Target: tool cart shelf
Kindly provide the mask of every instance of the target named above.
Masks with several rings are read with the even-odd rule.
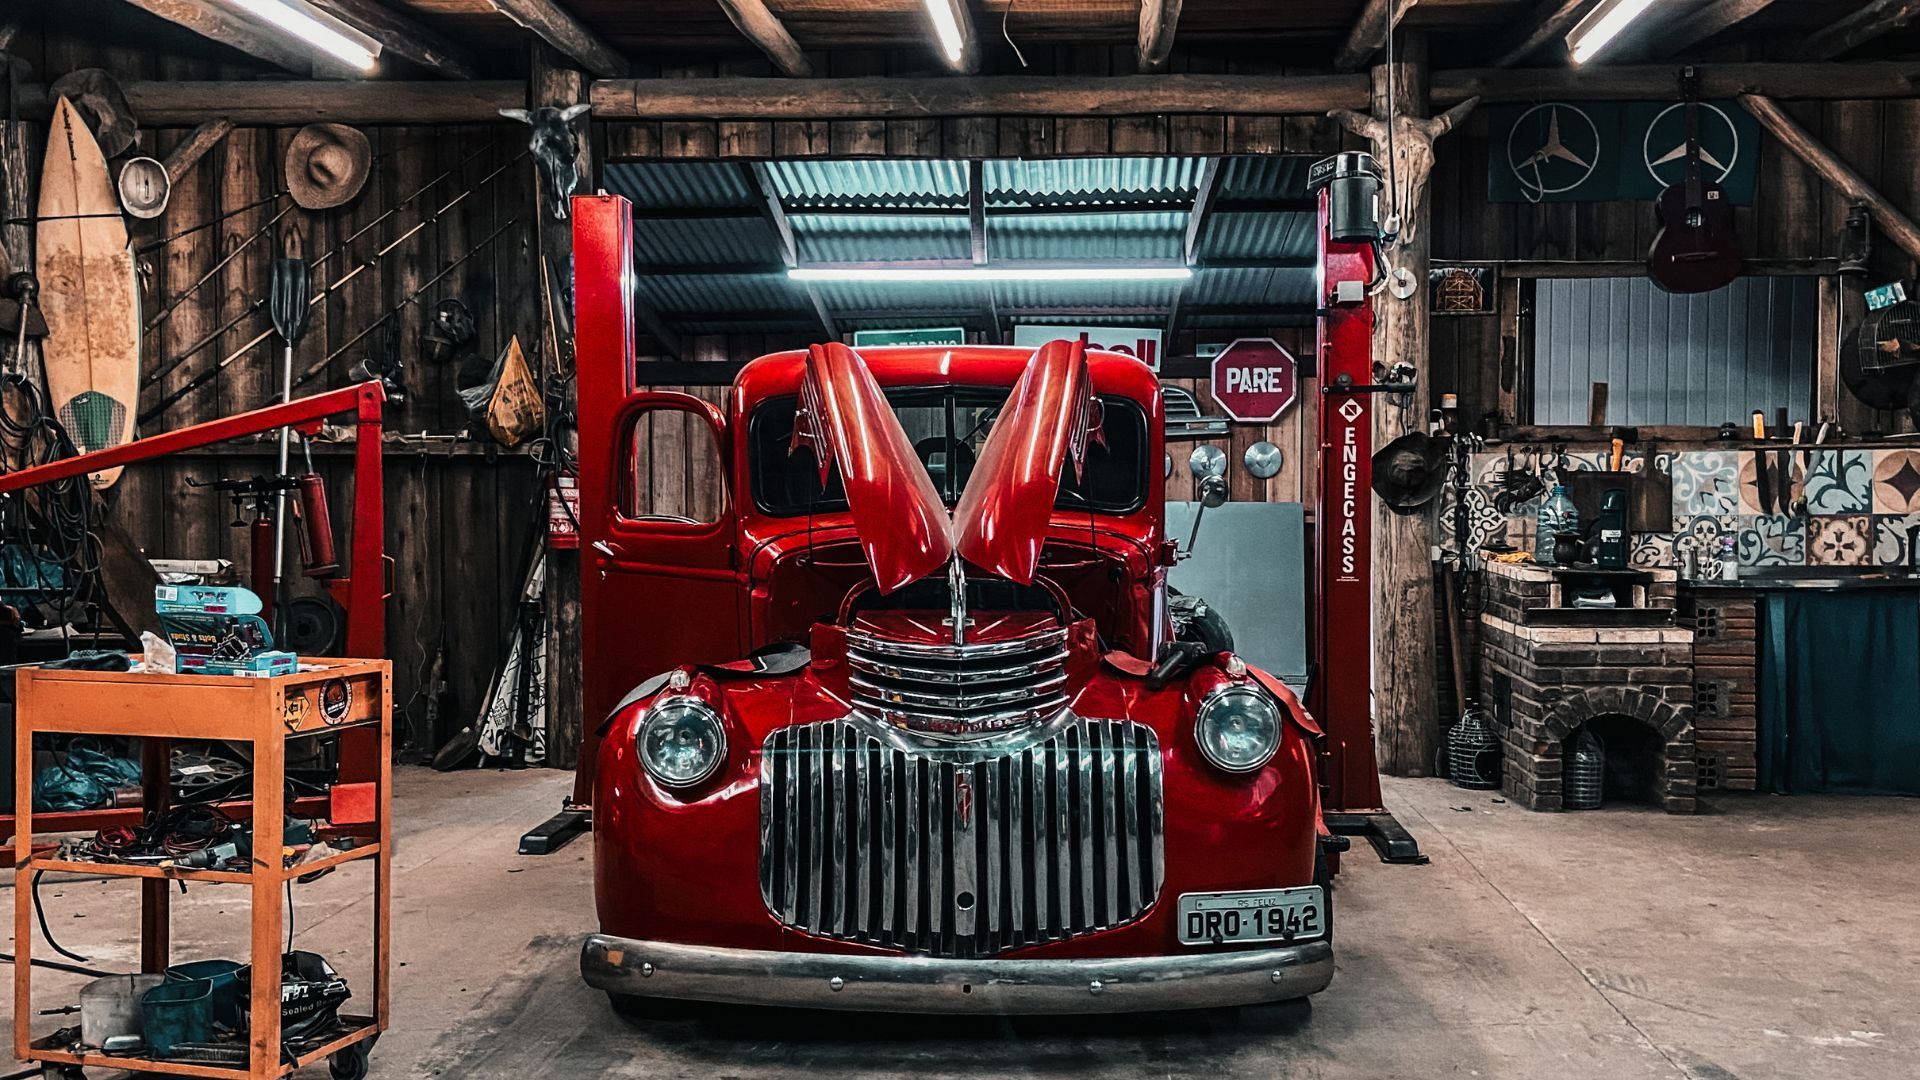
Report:
[[[327,1057],[337,1078],[356,1080],[366,1074],[370,1046],[388,1024],[390,934],[392,685],[389,661],[302,658],[300,672],[268,678],[20,668],[16,671],[15,800],[15,1056],[42,1064],[48,1076],[81,1076],[85,1067],[173,1075],[271,1080]],[[247,1064],[212,1064],[118,1055],[31,1038],[33,917],[30,879],[40,871],[71,872],[141,880],[141,971],[161,974],[170,964],[170,892],[178,881],[248,885],[251,899],[250,969],[269,976],[250,980]],[[209,739],[248,744],[252,761],[252,865],[248,871],[56,858],[34,848],[33,737],[37,734],[88,734],[138,737],[143,765],[143,809],[164,812],[171,798],[168,765],[173,739]],[[338,1028],[294,1057],[281,1047],[281,955],[286,883],[300,877],[363,859],[371,862],[374,916],[372,1016],[340,1014]],[[378,768],[371,785],[370,821],[355,822],[357,847],[289,868],[283,861],[286,744],[290,739],[337,733],[342,740],[373,740]]]

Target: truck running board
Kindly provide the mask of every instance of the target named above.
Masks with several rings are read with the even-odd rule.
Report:
[[[1328,828],[1335,835],[1365,837],[1372,845],[1382,862],[1393,864],[1419,865],[1428,863],[1428,857],[1420,852],[1417,840],[1386,810],[1353,812],[1334,812],[1323,815]]]

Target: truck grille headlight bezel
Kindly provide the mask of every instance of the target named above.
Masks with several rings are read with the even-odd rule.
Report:
[[[1195,744],[1204,758],[1214,767],[1231,774],[1242,775],[1263,769],[1279,750],[1283,728],[1278,704],[1268,695],[1251,684],[1235,683],[1221,687],[1208,695],[1196,711],[1194,721]],[[1242,744],[1236,749],[1229,739]]]
[[[689,695],[676,695],[656,700],[647,710],[636,736],[636,753],[647,776],[663,787],[678,791],[695,787],[711,778],[727,758],[727,741],[724,722],[718,711],[703,699]],[[691,755],[678,762],[664,756],[667,751],[692,751]]]

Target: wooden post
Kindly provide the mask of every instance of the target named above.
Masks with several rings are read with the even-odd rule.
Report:
[[[1742,94],[1739,100],[1781,144],[1843,194],[1850,203],[1865,204],[1871,213],[1874,226],[1911,257],[1920,260],[1920,228],[1899,208],[1873,187],[1854,169],[1800,125],[1770,98],[1757,94]]]
[[[1436,118],[1428,119],[1427,60],[1424,36],[1411,35],[1392,68],[1377,65],[1372,72],[1372,116],[1339,109],[1329,113],[1351,131],[1370,140],[1374,155],[1395,180],[1382,212],[1399,217],[1397,243],[1386,251],[1391,268],[1411,274],[1414,288],[1405,300],[1386,295],[1377,305],[1373,353],[1378,364],[1413,364],[1417,386],[1404,409],[1388,398],[1375,404],[1373,438],[1376,449],[1410,431],[1424,430],[1432,400],[1429,372],[1429,311],[1426,284],[1430,254],[1428,182],[1433,163],[1433,143],[1476,106],[1471,99]],[[1381,509],[1375,514],[1372,546],[1374,719],[1380,768],[1390,775],[1423,776],[1431,772],[1441,732],[1435,714],[1437,692],[1436,625],[1431,559],[1432,522],[1430,513],[1396,514]],[[1390,83],[1398,105],[1388,96]]]
[[[583,706],[581,693],[580,552],[548,548],[545,580],[546,765],[555,768],[575,768],[583,731]],[[543,370],[546,374],[563,373],[570,377],[557,380],[561,400],[548,399],[548,409],[560,415],[554,422],[556,439],[569,448],[569,459],[579,450],[573,423],[576,405],[571,374],[575,362],[572,310],[572,221],[554,221],[539,204],[542,197],[537,182],[533,187],[535,203],[530,210],[538,224],[543,287],[542,295],[548,329]],[[529,86],[529,105],[564,107],[588,100],[589,78],[549,46],[535,42]],[[573,166],[583,191],[592,190],[591,138],[583,132]]]
[[[30,228],[34,208],[31,204],[29,125],[24,121],[10,121],[0,118],[0,281],[17,270],[32,270]],[[23,62],[5,52],[19,31],[19,23],[9,22],[0,26],[0,81],[12,78],[12,65]]]

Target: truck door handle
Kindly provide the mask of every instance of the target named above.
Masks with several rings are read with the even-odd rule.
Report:
[[[606,540],[596,540],[591,545],[593,550],[605,560],[612,561],[618,561],[623,557],[623,553]]]

